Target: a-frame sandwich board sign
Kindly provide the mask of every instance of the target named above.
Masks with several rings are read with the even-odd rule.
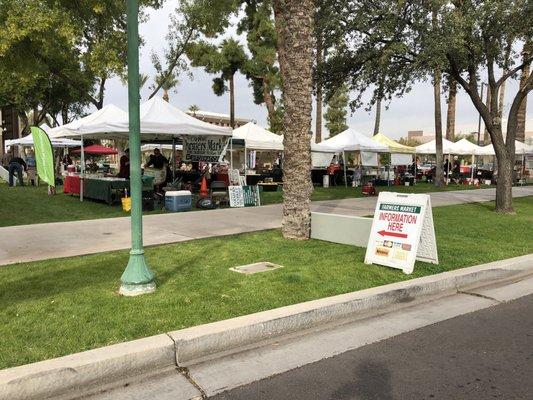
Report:
[[[365,258],[365,264],[378,264],[400,269],[408,275],[413,272],[415,260],[438,264],[438,257],[430,196],[425,194],[406,194],[390,192],[381,192],[377,202]]]

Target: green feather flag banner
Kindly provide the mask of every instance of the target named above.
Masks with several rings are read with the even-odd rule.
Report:
[[[51,186],[55,186],[54,161],[53,152],[51,142],[45,131],[38,127],[31,127],[31,131],[33,139],[37,169],[37,171],[39,178],[47,183]]]

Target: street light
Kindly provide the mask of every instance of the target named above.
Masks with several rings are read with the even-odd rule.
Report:
[[[155,276],[147,264],[144,256],[142,232],[142,187],[140,145],[140,112],[139,89],[139,63],[138,6],[138,0],[127,0],[127,28],[128,50],[127,58],[128,68],[128,95],[130,170],[131,216],[131,230],[132,246],[128,264],[121,277],[121,284],[119,293],[126,296],[134,296],[154,292],[156,288],[154,280]]]
[[[477,142],[478,147],[480,144],[480,138],[481,122],[482,116],[481,118],[481,113],[479,113],[478,122]],[[481,89],[480,96],[482,103],[483,101],[483,91],[484,85],[487,85],[483,82],[481,82]]]

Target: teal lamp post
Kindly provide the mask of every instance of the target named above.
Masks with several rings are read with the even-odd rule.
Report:
[[[126,296],[134,296],[154,292],[156,287],[153,273],[147,264],[144,256],[142,230],[142,191],[140,135],[139,64],[138,7],[138,0],[127,0],[127,19],[128,53],[127,57],[128,67],[129,130],[130,170],[131,214],[131,224],[132,246],[129,261],[126,268],[121,277],[121,284],[119,293]]]

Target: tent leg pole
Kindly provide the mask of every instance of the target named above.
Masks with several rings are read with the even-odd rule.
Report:
[[[80,202],[83,202],[84,190],[85,161],[84,144],[83,139],[83,135],[81,135],[81,166],[80,173],[81,171],[80,182]]]
[[[247,151],[246,144],[245,142],[244,153],[244,182],[246,186],[247,184]]]
[[[472,155],[471,168],[471,183],[473,186],[474,180],[474,167],[475,155]]]
[[[174,136],[173,135],[172,142],[172,158],[173,162],[172,173],[172,181],[174,182],[176,178],[176,141]]]
[[[347,169],[346,162],[345,151],[343,151],[343,160],[344,178],[345,188],[347,188]]]

